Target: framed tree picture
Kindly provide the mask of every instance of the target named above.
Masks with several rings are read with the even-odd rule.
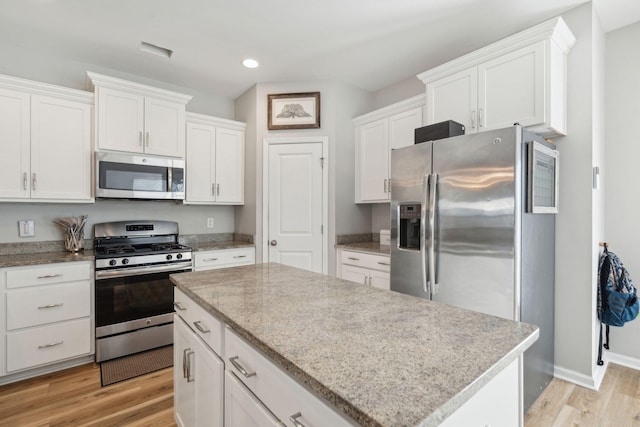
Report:
[[[268,130],[297,129],[305,129],[320,128],[320,92],[309,92],[307,93],[273,94],[268,94]]]

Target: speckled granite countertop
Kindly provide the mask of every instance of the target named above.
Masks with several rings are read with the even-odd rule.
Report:
[[[399,293],[381,290],[323,275],[276,264],[259,264],[248,266],[171,275],[173,282],[208,311],[231,327],[285,370],[362,425],[373,426],[437,426],[533,343],[539,335],[537,327],[432,302]]]
[[[372,253],[376,254],[389,255],[390,253],[390,246],[386,245],[382,245],[378,242],[373,241],[371,242],[345,243],[346,244],[336,244],[335,247],[359,252]]]
[[[221,242],[213,242],[193,243],[189,245],[195,252],[200,251],[212,250],[231,249],[250,247],[254,247],[256,245],[252,243],[241,242],[235,241],[225,241]]]
[[[93,250],[85,250],[74,253],[65,251],[44,252],[38,253],[9,254],[0,256],[0,268],[55,263],[81,261],[93,261],[95,257]]]

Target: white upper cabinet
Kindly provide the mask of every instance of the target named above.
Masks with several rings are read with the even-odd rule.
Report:
[[[93,94],[0,75],[0,148],[2,152],[0,159],[0,201],[88,202],[92,202],[92,116]]]
[[[244,203],[244,123],[192,113],[188,113],[186,131],[187,144],[186,155],[186,203],[197,204],[230,204],[239,205]]]
[[[390,198],[390,150],[400,148],[414,144],[414,130],[422,126],[423,118],[424,95],[420,95],[353,119],[355,127],[355,151],[356,155],[355,166],[356,203],[379,203],[388,202]]]
[[[426,125],[448,120],[453,120],[466,126],[466,134],[506,127],[518,123],[544,136],[564,135],[566,131],[566,57],[570,49],[575,43],[575,39],[562,19],[558,17],[418,75],[426,86],[427,104]]]
[[[181,94],[89,72],[87,73],[96,91],[96,121],[97,149],[120,151],[184,158],[185,152],[185,108],[191,96]]]

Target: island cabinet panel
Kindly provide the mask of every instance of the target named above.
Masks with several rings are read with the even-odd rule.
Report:
[[[176,421],[180,427],[222,427],[224,422],[223,401],[223,387],[224,363],[182,319],[179,315],[174,315],[174,408]]]
[[[283,425],[264,405],[232,372],[225,371],[225,427],[280,427]]]
[[[224,332],[224,325],[183,293],[180,289],[174,288],[174,306],[176,312],[195,334],[201,338],[215,353],[222,356],[222,343]]]
[[[477,426],[506,427],[522,426],[522,422],[520,406],[519,359],[516,359],[506,368],[492,379],[439,426],[444,427]]]
[[[351,422],[341,416],[318,398],[299,384],[228,327],[225,330],[225,364],[227,371],[231,372],[281,421],[295,425],[316,426],[330,425],[335,427],[344,426],[352,426]]]

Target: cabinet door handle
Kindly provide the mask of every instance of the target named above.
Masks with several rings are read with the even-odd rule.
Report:
[[[240,364],[239,360],[239,356],[235,356],[230,358],[229,359],[229,360],[236,369],[243,375],[248,378],[254,376],[258,373],[254,372],[249,372]]]
[[[35,192],[37,185],[37,177],[35,171],[32,175],[32,190],[34,190]]]
[[[63,274],[59,273],[57,274],[53,274],[41,276],[36,277],[39,279],[45,279],[59,277],[63,276]]]
[[[352,257],[348,257],[349,260],[358,261],[359,261],[359,258]]]
[[[59,341],[38,346],[38,349],[42,349],[54,347],[60,345],[62,345],[64,341],[60,340],[62,341]]]
[[[478,118],[478,125],[479,127],[483,127],[483,108],[481,108],[479,109]]]
[[[364,278],[364,285],[367,286],[367,281],[368,277],[366,275]]]
[[[138,136],[139,142],[139,146],[142,147],[143,145],[143,132],[141,131],[139,131],[139,138]]]
[[[216,184],[214,183],[212,183],[211,190],[211,195],[214,196],[215,196],[215,192]]]
[[[476,125],[475,123],[476,117],[476,111],[474,110],[472,110],[471,115],[471,128],[474,129],[475,129]]]
[[[302,416],[301,412],[297,412],[289,417],[289,420],[293,423],[295,427],[307,427],[301,422],[297,420]]]
[[[389,192],[387,190],[387,184],[388,180],[386,179],[384,179],[384,185],[383,183],[384,189],[384,193],[385,193]]]
[[[202,326],[202,321],[197,321],[193,322],[194,326],[202,333],[208,333],[212,332],[207,328]]]
[[[220,196],[220,184],[216,184],[217,192],[217,196]]]
[[[149,132],[147,131],[145,135],[146,139],[145,143],[147,148],[148,146],[149,148]]]
[[[188,309],[187,308],[183,306],[181,302],[177,301],[175,301],[174,304],[173,304],[176,309],[180,311],[184,311]]]
[[[46,309],[58,307],[62,307],[63,305],[63,303],[53,303],[55,304],[50,304],[42,306],[40,306],[36,307],[40,310],[42,309]]]
[[[246,258],[246,255],[239,255],[232,257],[235,259],[242,258]]]
[[[192,368],[190,355],[195,355],[195,351],[191,350],[186,353],[187,359],[187,382],[192,382],[196,379],[195,378],[192,374]]]
[[[204,262],[216,261],[219,259],[217,258],[210,258],[206,259],[203,259]]]
[[[183,378],[187,378],[189,373],[188,372],[188,360],[187,353],[192,349],[188,348],[183,350],[183,364],[182,362],[183,368]]]
[[[25,172],[23,175],[23,186],[24,190],[27,190],[28,188],[28,174]]]
[[[391,265],[390,264],[386,262],[377,261],[379,262],[376,262],[380,265],[387,266]]]

